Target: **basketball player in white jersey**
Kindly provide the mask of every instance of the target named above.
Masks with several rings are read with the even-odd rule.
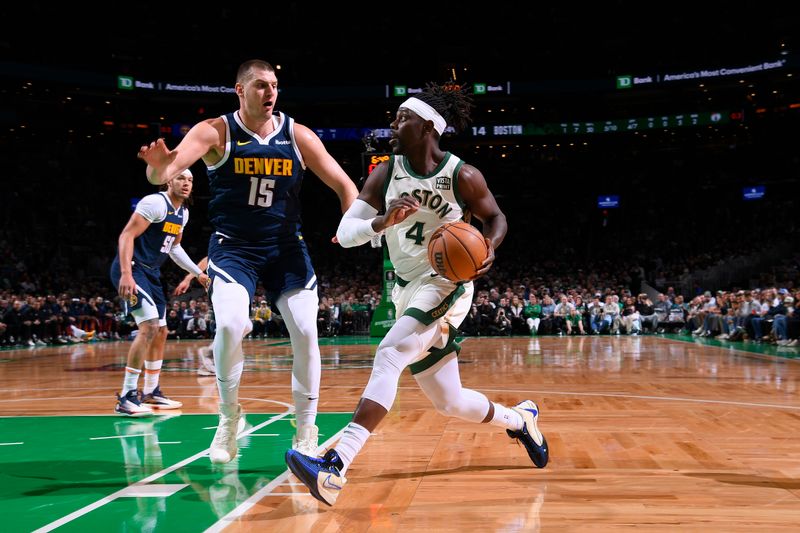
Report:
[[[344,247],[360,246],[384,230],[397,281],[392,296],[398,319],[377,349],[371,376],[353,417],[335,448],[319,459],[289,449],[286,454],[287,465],[320,501],[332,506],[346,481],[344,474],[372,432],[386,415],[394,402],[400,373],[408,366],[418,383],[439,413],[474,422],[490,423],[506,429],[509,436],[520,440],[536,467],[543,468],[548,462],[547,442],[537,428],[538,406],[529,399],[511,408],[491,402],[482,393],[461,387],[457,358],[460,347],[455,342],[456,330],[472,306],[473,282],[455,283],[437,275],[428,261],[427,247],[432,232],[446,223],[461,219],[467,211],[483,222],[483,231],[490,253],[475,276],[479,277],[488,271],[494,260],[494,250],[502,242],[507,230],[506,218],[499,208],[480,171],[439,147],[439,140],[449,123],[458,131],[468,125],[471,100],[457,87],[429,85],[426,90],[401,104],[391,125],[393,156],[370,174],[358,198],[343,216],[337,232],[337,240]]]

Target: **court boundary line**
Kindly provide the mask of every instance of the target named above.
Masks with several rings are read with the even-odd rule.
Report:
[[[193,455],[125,487],[94,502],[68,514],[33,531],[33,533],[45,533],[62,526],[121,497],[125,491],[132,487],[143,486],[203,457],[208,455],[209,449],[207,448]],[[255,431],[284,418],[289,415],[294,413],[294,406],[275,400],[247,398],[239,398],[243,400],[253,400],[278,404],[288,408],[286,412],[276,415],[261,423],[241,433],[236,439],[246,436]],[[199,398],[204,396],[191,396]]]

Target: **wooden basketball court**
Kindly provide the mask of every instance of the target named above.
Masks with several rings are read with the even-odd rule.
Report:
[[[281,463],[293,433],[290,385],[291,352],[288,340],[245,341],[247,361],[241,394],[248,424],[239,459],[222,468],[212,468],[204,454],[216,424],[215,378],[197,376],[199,342],[168,342],[161,384],[168,396],[185,402],[181,415],[146,422],[126,420],[112,414],[129,342],[111,342],[0,352],[0,471],[4,531],[144,530],[149,531],[598,531],[602,530],[797,531],[800,524],[800,364],[789,355],[741,352],[742,345],[693,342],[661,337],[502,338],[465,339],[460,366],[463,384],[484,393],[492,400],[512,404],[530,397],[541,405],[540,428],[549,440],[551,459],[546,469],[534,469],[524,450],[498,428],[444,418],[432,410],[408,372],[403,375],[396,405],[348,472],[348,483],[334,509],[316,502]],[[364,339],[344,338],[322,344],[321,441],[332,440],[347,421],[369,376],[375,345]]]

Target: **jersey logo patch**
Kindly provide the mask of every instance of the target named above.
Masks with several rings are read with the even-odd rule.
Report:
[[[243,146],[251,143],[253,141],[248,141],[244,142],[240,141],[237,141],[237,146]]]
[[[451,177],[436,177],[436,183],[435,188],[441,190],[451,190]]]
[[[287,145],[291,143],[291,141],[285,140],[277,140],[276,139],[275,144],[282,145]]]
[[[129,302],[131,306],[136,306],[138,302],[138,298],[136,294],[131,294],[128,298]]]

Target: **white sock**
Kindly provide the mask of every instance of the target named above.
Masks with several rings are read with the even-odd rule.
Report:
[[[243,369],[244,361],[240,361],[233,365],[228,376],[219,376],[219,365],[217,365],[217,371],[218,373],[217,382],[221,403],[235,406],[239,403],[238,396],[240,382]]]
[[[515,431],[521,430],[524,424],[524,421],[519,413],[510,408],[504,406],[497,403],[492,402],[494,406],[494,415],[492,419],[489,423],[492,425]]]
[[[158,386],[160,371],[162,364],[162,360],[156,361],[144,361],[145,369],[144,383],[143,390],[143,394],[147,394],[152,393],[154,389]]]
[[[293,397],[296,411],[295,415],[298,427],[309,425],[314,425],[317,412],[318,398],[313,398],[313,399],[306,394],[295,392],[293,392]]]
[[[335,448],[344,465],[340,473],[344,475],[349,466],[366,442],[370,435],[370,432],[362,426],[351,421],[344,431],[342,437],[336,445]]]
[[[137,389],[139,376],[141,372],[140,370],[125,366],[125,373],[122,391],[121,390],[120,396],[124,396],[128,391]]]

